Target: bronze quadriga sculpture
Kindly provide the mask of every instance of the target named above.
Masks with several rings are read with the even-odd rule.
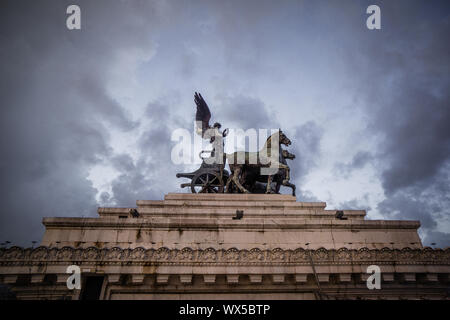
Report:
[[[292,188],[292,193],[295,197],[295,185],[289,182],[290,178],[290,169],[286,160],[293,160],[296,156],[281,148],[282,145],[290,146],[291,141],[280,129],[268,137],[262,149],[258,152],[239,151],[229,154],[224,153],[224,140],[229,130],[220,131],[221,124],[217,122],[210,126],[211,113],[208,106],[200,93],[195,92],[194,99],[197,106],[196,119],[196,132],[205,139],[209,139],[213,146],[212,151],[201,151],[202,164],[199,169],[190,173],[178,173],[177,177],[189,178],[192,182],[181,184],[181,187],[190,187],[193,193],[278,193],[282,185]],[[230,174],[224,167],[227,161],[231,172]],[[210,157],[202,157],[202,153],[210,152]]]

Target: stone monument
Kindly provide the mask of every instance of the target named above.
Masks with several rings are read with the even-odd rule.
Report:
[[[190,188],[192,193],[169,193],[161,200],[138,200],[135,208],[98,208],[98,218],[66,218],[51,217],[42,219],[46,230],[38,248],[13,247],[0,249],[0,283],[19,299],[308,299],[449,299],[450,248],[440,249],[424,248],[418,235],[419,221],[378,220],[365,220],[365,210],[327,210],[325,202],[298,202],[295,196],[295,186],[289,182],[290,169],[285,160],[296,157],[280,147],[292,143],[281,130],[269,137],[253,164],[250,160],[253,155],[247,152],[230,154],[223,153],[223,141],[228,131],[220,131],[221,124],[209,125],[211,114],[202,96],[196,93],[198,132],[203,138],[209,138],[214,148],[196,172],[177,174],[192,181],[181,186]],[[282,185],[292,187],[292,195],[276,194]],[[265,174],[261,172],[274,164],[278,170]],[[243,156],[244,162],[234,161],[239,155]],[[224,169],[227,161],[231,172]]]
[[[19,299],[288,299],[449,299],[450,249],[423,248],[417,231],[421,223],[415,221],[364,220],[365,210],[327,210],[324,202],[297,202],[295,197],[289,195],[267,194],[203,194],[169,193],[161,200],[137,200],[137,208],[98,208],[99,218],[44,218],[46,230],[40,246],[34,249],[14,247],[0,250],[0,281],[11,289]],[[367,285],[367,267],[374,265],[379,266],[381,273],[381,288],[370,290]],[[72,275],[66,271],[73,264],[81,269],[81,290],[67,288],[67,279]]]

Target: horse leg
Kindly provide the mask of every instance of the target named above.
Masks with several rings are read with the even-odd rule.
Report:
[[[297,195],[295,194],[296,186],[294,184],[287,182],[282,184],[284,185],[284,186],[292,188],[292,195],[295,196]]]
[[[273,176],[271,175],[269,175],[268,178],[266,190],[266,194],[273,193],[271,187],[272,180]]]
[[[285,175],[285,171],[281,169],[280,169],[278,173],[276,174],[274,180],[275,178],[276,184],[275,191],[278,195],[280,192],[281,186]]]
[[[225,190],[227,193],[231,193],[232,191],[231,183],[233,175],[234,175],[234,166],[231,166],[230,164],[230,169],[231,173],[227,180],[227,182],[225,186]]]
[[[247,189],[242,186],[239,180],[239,174],[241,170],[241,167],[237,167],[234,172],[232,179],[234,183],[238,188],[241,192],[246,193],[250,193]]]
[[[233,178],[229,177],[226,184],[225,189],[227,193],[231,193],[231,184],[230,184],[232,179]]]
[[[285,165],[280,163],[279,165],[281,169],[285,169],[286,173],[285,179],[283,180],[282,184],[285,185],[288,183],[289,183],[290,177],[290,170],[289,166]]]
[[[279,194],[280,192],[281,184],[279,180],[278,180],[276,184],[275,191],[275,193]]]

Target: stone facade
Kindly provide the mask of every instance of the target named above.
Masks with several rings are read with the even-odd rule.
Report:
[[[0,250],[0,282],[9,286],[19,299],[77,299],[89,297],[84,293],[90,286],[99,299],[449,299],[450,249],[423,248],[417,230],[421,224],[417,221],[365,220],[365,210],[342,210],[343,216],[336,215],[336,210],[325,210],[326,204],[321,202],[297,202],[294,196],[283,195],[209,194],[167,194],[164,200],[137,201],[137,208],[98,208],[99,218],[43,218],[46,230],[40,246],[34,249],[14,247]],[[82,290],[69,290],[66,285],[67,275],[66,270],[69,265],[78,265],[82,272]],[[369,290],[366,285],[367,269],[372,264],[381,268],[381,289]],[[244,211],[241,219],[236,215],[237,211]]]

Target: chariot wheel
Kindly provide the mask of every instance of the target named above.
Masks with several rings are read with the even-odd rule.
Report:
[[[205,171],[207,172],[201,172],[196,174],[192,179],[191,185],[191,189],[192,193],[223,193],[224,187],[223,181],[221,177],[218,172]]]

